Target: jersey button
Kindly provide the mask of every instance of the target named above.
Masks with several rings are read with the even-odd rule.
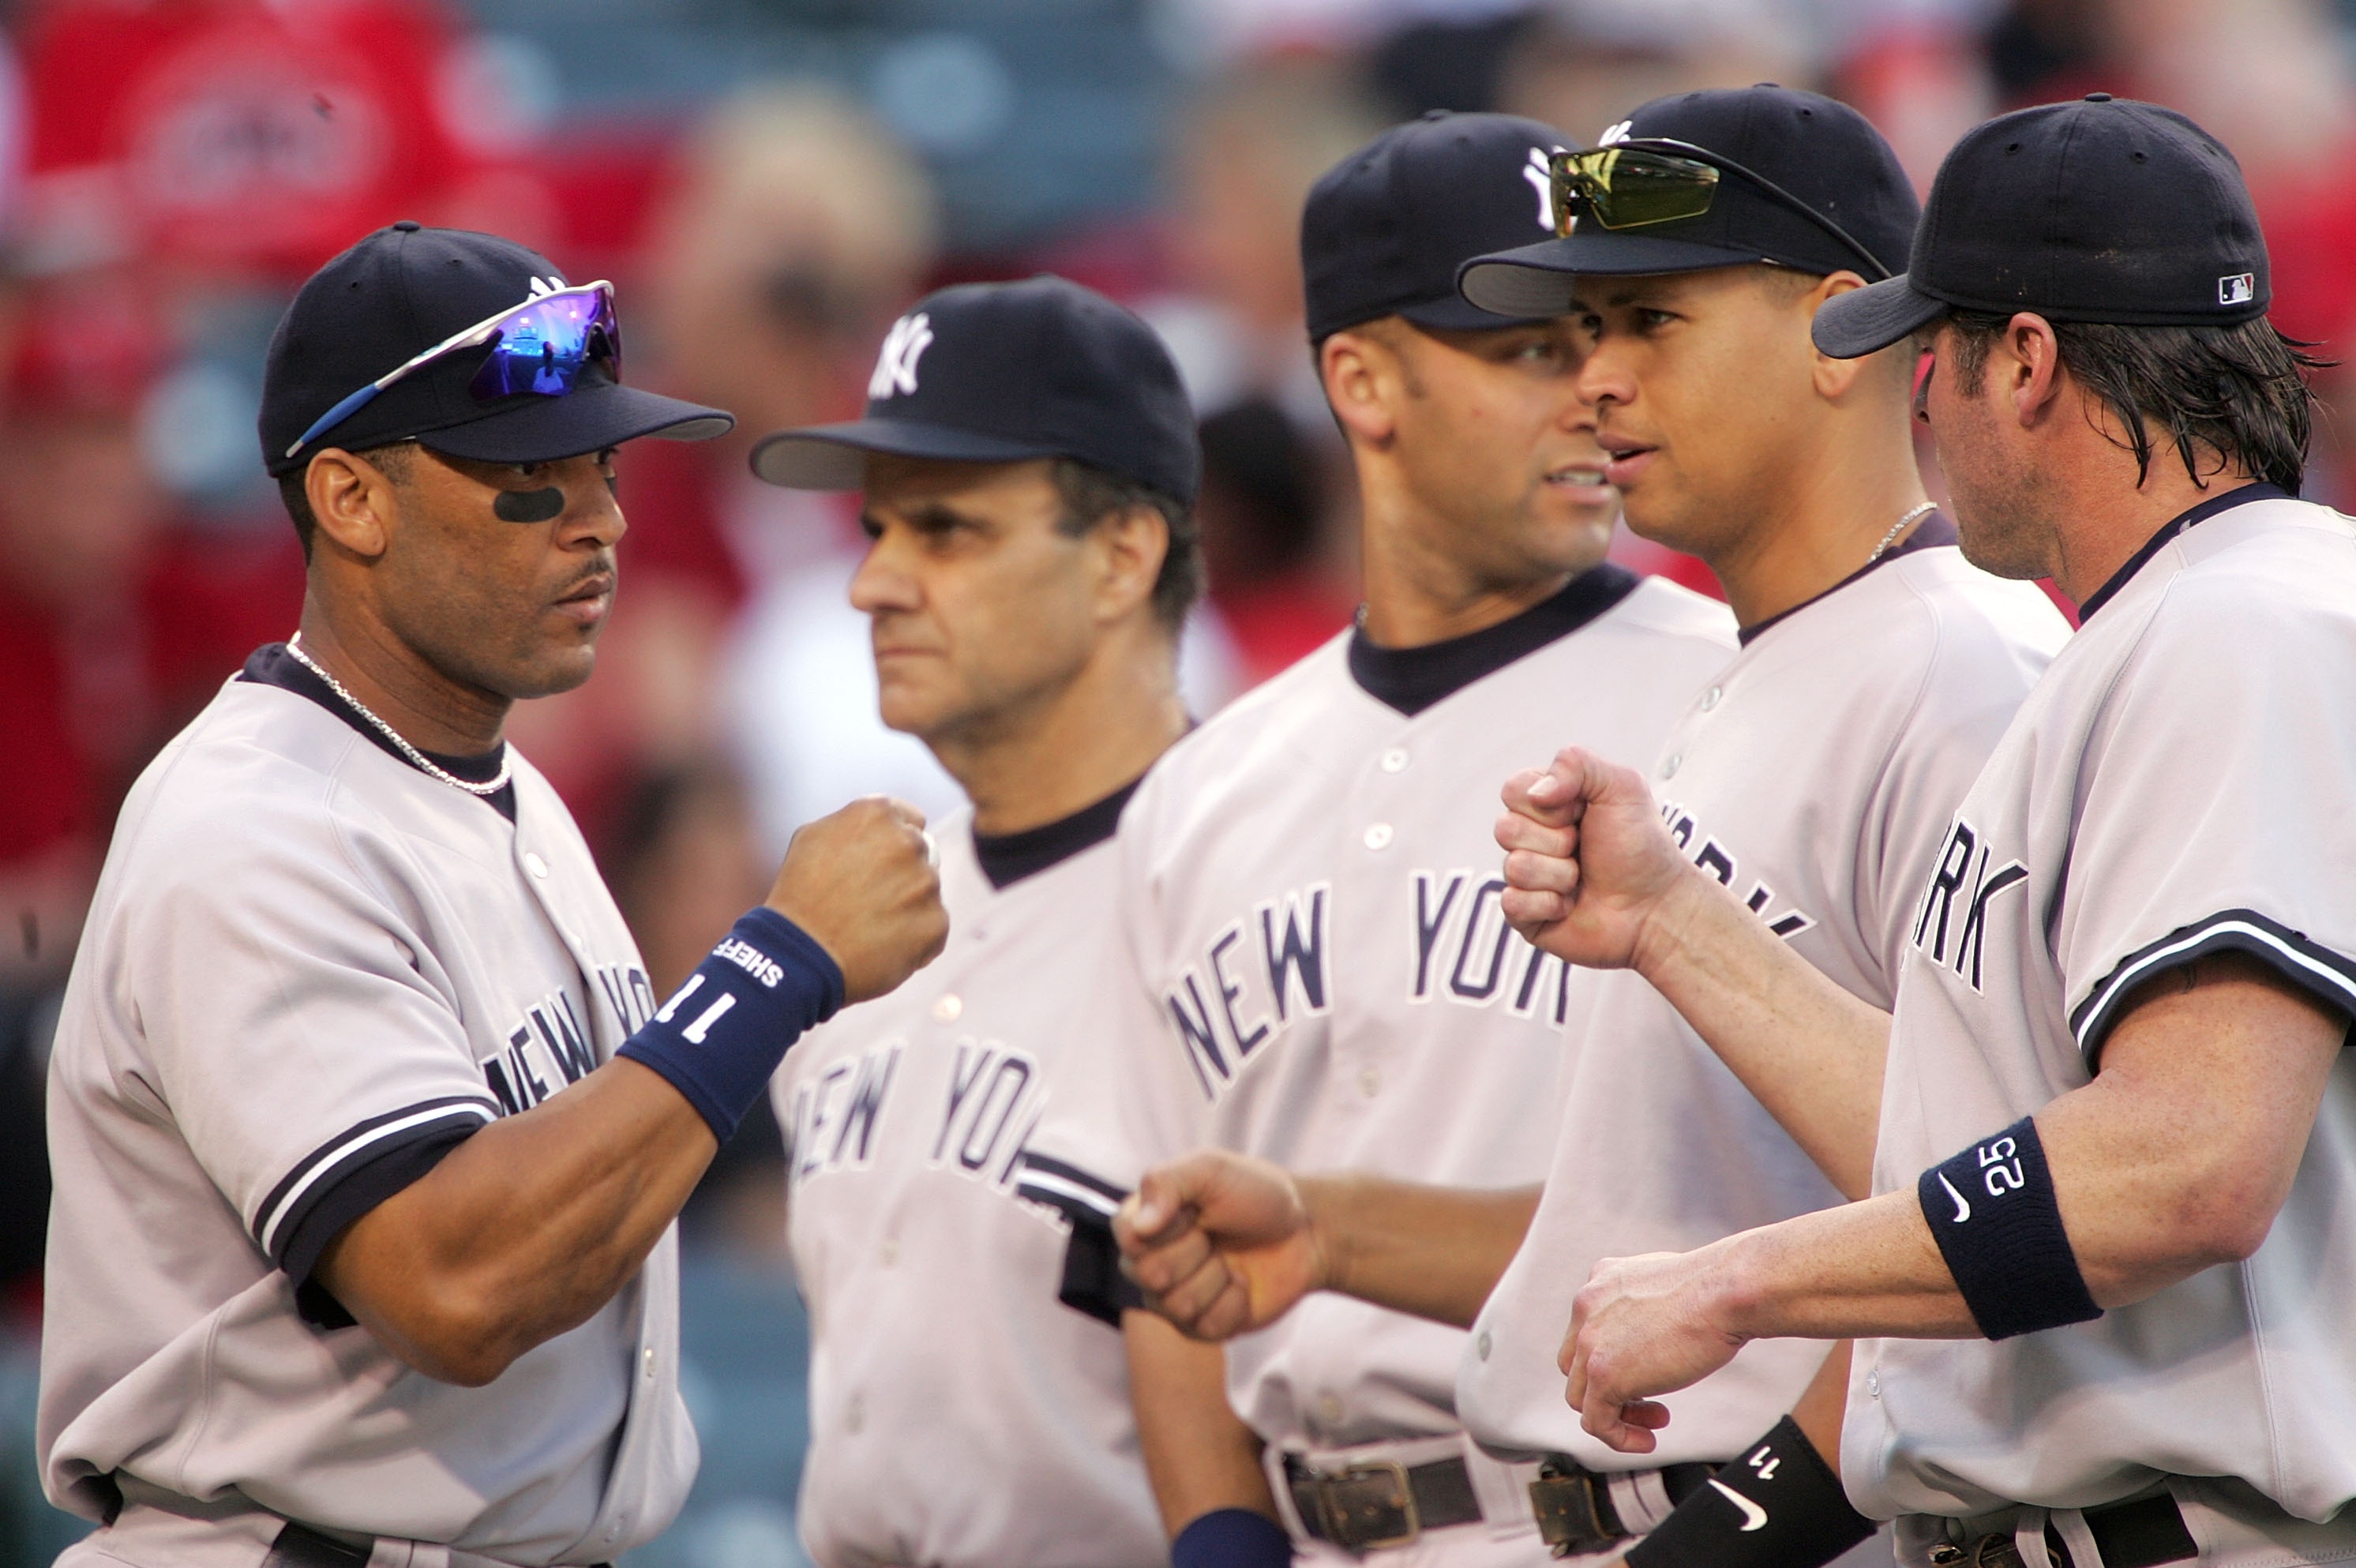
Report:
[[[1370,1067],[1362,1069],[1358,1076],[1358,1085],[1363,1094],[1369,1099],[1378,1095],[1381,1086],[1381,1078],[1377,1069]]]
[[[1682,764],[1682,754],[1672,754],[1663,764],[1660,770],[1660,777],[1665,779],[1673,779]]]
[[[1715,685],[1707,690],[1700,701],[1699,705],[1702,711],[1707,712],[1713,710],[1722,697],[1722,688]]]
[[[1316,1406],[1316,1412],[1321,1421],[1328,1427],[1338,1427],[1344,1415],[1344,1408],[1339,1399],[1331,1392],[1319,1397]]]
[[[1491,1354],[1493,1343],[1490,1332],[1484,1329],[1476,1337],[1475,1348],[1478,1359],[1483,1361],[1487,1360]]]
[[[650,1380],[655,1378],[657,1368],[657,1351],[649,1346],[644,1350],[643,1357],[644,1376]]]
[[[854,1435],[860,1433],[863,1426],[863,1402],[861,1396],[854,1394],[848,1402],[843,1418],[843,1425],[846,1432]]]
[[[1380,767],[1387,773],[1398,773],[1405,769],[1408,762],[1408,755],[1404,749],[1393,748],[1384,752],[1380,758]]]
[[[879,1247],[879,1259],[883,1267],[890,1268],[895,1265],[898,1255],[898,1247],[895,1240],[886,1239]]]
[[[1393,830],[1390,824],[1378,822],[1366,827],[1362,840],[1367,849],[1375,851],[1385,849],[1392,841]]]
[[[523,863],[527,869],[535,878],[545,879],[549,875],[549,867],[547,863],[538,853],[527,851],[522,857]]]
[[[951,1023],[960,1016],[962,1009],[961,998],[957,993],[945,993],[937,999],[931,1009],[932,1015],[936,1020],[944,1023]]]
[[[1878,1369],[1869,1369],[1865,1380],[1867,1391],[1871,1398],[1878,1400],[1880,1398],[1880,1387]]]

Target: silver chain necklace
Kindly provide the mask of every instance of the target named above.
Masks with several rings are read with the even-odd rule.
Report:
[[[1935,510],[1936,502],[1926,500],[1904,513],[1883,537],[1869,557],[1867,564],[1870,565],[1882,557],[1908,527],[1918,519]]]
[[[298,631],[285,644],[290,654],[325,682],[337,696],[381,733],[410,763],[431,777],[474,796],[487,798],[506,788],[510,781],[511,755],[504,746],[498,775],[487,782],[474,782],[459,778],[434,763],[368,707],[301,649]]]

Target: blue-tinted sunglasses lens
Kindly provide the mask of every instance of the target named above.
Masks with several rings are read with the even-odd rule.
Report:
[[[583,367],[593,359],[604,359],[618,378],[618,334],[609,294],[600,289],[594,293],[557,295],[532,301],[509,314],[496,328],[489,352],[469,386],[477,400],[489,401],[522,393],[561,395],[573,391]]]

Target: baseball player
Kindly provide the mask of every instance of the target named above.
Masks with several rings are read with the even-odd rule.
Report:
[[[48,1123],[54,1173],[37,1437],[50,1498],[103,1525],[60,1561],[170,1568],[604,1563],[661,1530],[685,1497],[697,1450],[678,1391],[675,1212],[801,1028],[895,983],[939,947],[944,925],[918,823],[884,800],[859,803],[798,837],[771,891],[669,1000],[659,999],[570,818],[543,779],[499,738],[511,702],[579,685],[616,587],[612,449],[638,435],[712,435],[727,416],[622,386],[610,285],[568,285],[546,260],[507,240],[401,222],[367,237],[305,284],[271,343],[260,431],[309,560],[300,635],[261,650],[144,774],[124,805],[68,989],[52,1058]]]
[[[1176,641],[1201,578],[1191,510],[1201,467],[1192,413],[1168,352],[1143,322],[1090,290],[1048,275],[1023,283],[952,286],[918,302],[889,333],[864,420],[773,435],[755,451],[755,471],[775,484],[862,489],[871,547],[850,588],[871,622],[884,721],[925,740],[973,800],[937,828],[951,943],[919,984],[846,1011],[798,1046],[772,1089],[788,1144],[788,1241],[813,1325],[810,1449],[803,1474],[800,1530],[819,1563],[1114,1568],[1165,1564],[1169,1549],[1139,1455],[1119,1332],[1057,1306],[1068,1222],[1016,1193],[1026,1136],[1063,1084],[1066,1058],[1105,1047],[1092,1026],[1091,986],[1113,959],[1113,831],[1140,776],[1189,723],[1175,685]]]
[[[1211,1142],[1296,1165],[1349,1165],[1413,1180],[1518,1189],[1525,1220],[1560,1115],[1570,976],[1505,928],[1481,796],[1482,771],[1537,727],[1655,747],[1733,644],[1724,609],[1658,579],[1640,580],[1602,560],[1617,507],[1577,383],[1584,344],[1575,321],[1482,311],[1455,295],[1453,274],[1466,256],[1550,234],[1545,164],[1558,138],[1541,124],[1507,116],[1435,116],[1389,131],[1318,182],[1301,220],[1308,318],[1329,401],[1350,442],[1364,499],[1365,605],[1358,626],[1215,716],[1165,757],[1131,801],[1118,839],[1132,977],[1101,1098],[1056,1106],[1035,1147],[1118,1190],[1151,1165]],[[1328,1294],[1226,1349],[1226,1392],[1247,1434],[1194,1380],[1219,1365],[1151,1314],[1130,1314],[1139,1420],[1179,1563],[1282,1563],[1295,1540],[1310,1562],[1520,1563],[1546,1555],[1510,1471],[1466,1440],[1453,1405],[1462,1328]],[[1274,1504],[1286,1530],[1250,1512]]]
[[[1467,263],[1465,295],[1494,310],[1574,313],[1594,338],[1580,376],[1633,530],[1709,562],[1741,623],[1741,650],[1691,697],[1656,766],[1665,830],[1686,861],[1730,890],[1757,929],[1826,975],[1852,1014],[1881,1016],[1890,1004],[1919,889],[1963,793],[2068,628],[2037,588],[1995,579],[1964,563],[1915,476],[1908,423],[1911,355],[1831,360],[1808,341],[1820,306],[1904,267],[1917,212],[1906,178],[1883,138],[1855,111],[1813,93],[1766,87],[1677,94],[1642,106],[1599,146],[1558,157],[1566,237]],[[1734,1544],[1781,1566],[1889,1554],[1830,1472],[1847,1361],[1805,1340],[1755,1347],[1676,1400],[1676,1423],[1639,1466],[1581,1430],[1554,1366],[1572,1294],[1603,1256],[1686,1247],[1864,1194],[1867,1160],[1843,1145],[1794,1141],[1652,986],[1620,972],[1589,977],[1546,1190],[1511,1261],[1462,1245],[1469,1230],[1505,1227],[1515,1195],[1408,1187],[1358,1174],[1299,1178],[1214,1153],[1149,1176],[1130,1242],[1140,1280],[1201,1332],[1266,1321],[1300,1288],[1332,1288],[1408,1310],[1434,1306],[1473,1330],[1457,1383],[1458,1412],[1485,1448],[1518,1457],[1541,1532],[1559,1556],[1622,1553],[1633,1565],[1719,1561]],[[1862,1059],[1848,1079],[1808,1086],[1856,1126],[1871,1127],[1879,1063]],[[1682,179],[1683,210],[1662,211]]]
[[[2356,669],[2356,527],[2297,499],[2309,423],[2300,356],[2267,322],[2268,258],[2240,172],[2226,149],[2176,113],[2099,95],[1997,118],[1960,141],[1935,180],[1909,274],[1826,305],[1815,328],[1826,353],[1866,355],[1914,336],[1936,355],[1917,408],[1937,439],[1967,553],[2006,575],[2051,575],[2084,618],[1960,805],[1916,902],[1897,1003],[1870,1199],[1679,1253],[1605,1262],[1580,1293],[1565,1368],[1589,1428],[1620,1447],[1644,1447],[1673,1415],[1660,1401],[1754,1337],[1857,1336],[1841,1473],[1858,1508],[1899,1521],[1909,1563],[2314,1563],[2356,1556],[2356,1347],[2346,1329],[2356,1250],[2345,1221],[2356,1157],[2356,1082],[2342,1048],[2356,1005],[2356,916],[2339,872],[2355,853],[2356,740],[2346,721]],[[1772,997],[1804,998],[1805,982],[1665,856],[1640,780],[1575,752],[1513,782],[1502,824],[1517,921],[1582,961],[1631,961],[1696,1011],[1740,1014],[1754,1073],[1800,1079],[1855,1047],[1838,1028],[1791,1029]]]

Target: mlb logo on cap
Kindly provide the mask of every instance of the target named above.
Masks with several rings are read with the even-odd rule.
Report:
[[[2255,274],[2247,272],[2221,277],[2218,281],[2220,306],[2231,306],[2247,303],[2254,299],[2255,292]]]

